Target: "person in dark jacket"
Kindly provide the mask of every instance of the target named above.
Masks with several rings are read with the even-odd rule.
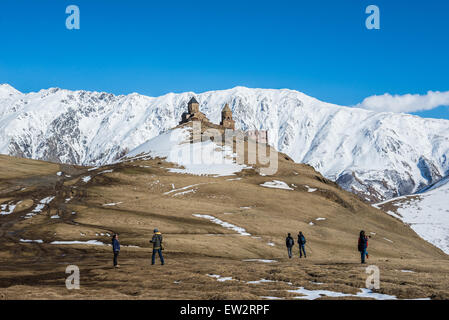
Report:
[[[162,246],[162,242],[163,238],[161,234],[158,230],[157,227],[155,230],[154,228],[154,233],[151,241],[149,242],[153,244],[152,263],[153,266],[155,263],[156,253],[158,253],[161,261],[161,265],[164,265],[164,259],[162,253],[163,248]]]
[[[300,231],[298,235],[298,242],[300,258],[302,258],[302,254],[304,254],[304,258],[306,258],[306,253],[305,249],[306,239],[302,232]]]
[[[286,245],[288,250],[288,254],[289,258],[292,258],[292,247],[294,246],[294,242],[293,238],[292,238],[290,233],[288,233],[288,235],[286,239]]]
[[[113,263],[114,267],[119,267],[118,263],[117,261],[120,249],[120,244],[118,238],[118,234],[114,234],[112,238],[112,245],[114,257],[113,259]]]
[[[364,264],[365,262],[365,255],[367,259],[369,256],[367,251],[368,243],[368,238],[365,234],[365,231],[361,230],[360,233],[358,241],[358,251],[360,252],[361,256],[361,263]]]

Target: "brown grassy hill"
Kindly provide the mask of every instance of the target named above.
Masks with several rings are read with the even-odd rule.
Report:
[[[380,267],[381,287],[378,292],[404,298],[449,298],[449,259],[443,252],[420,238],[402,222],[370,206],[323,177],[310,166],[295,163],[283,154],[279,154],[279,168],[275,176],[261,176],[255,168],[244,170],[234,176],[216,177],[172,173],[168,169],[176,166],[161,159],[133,160],[91,170],[85,168],[0,156],[1,173],[0,204],[16,206],[12,213],[0,216],[0,293],[8,299],[83,299],[87,298],[104,299],[116,298],[135,299],[259,299],[263,297],[292,298],[302,295],[288,291],[300,287],[312,290],[320,289],[355,294],[365,287],[365,266],[360,265],[357,241],[359,230],[364,229],[370,236],[368,263]],[[308,259],[286,258],[285,237],[288,231],[295,237],[302,230],[307,238]],[[150,265],[151,248],[148,242],[156,226],[164,235],[166,266]],[[65,268],[72,263],[80,267],[81,289],[68,291],[65,287]],[[113,269],[109,234],[119,232],[122,248],[119,259],[121,268]],[[195,215],[207,215],[244,229],[247,236]],[[275,180],[283,181],[294,190],[266,188],[260,184]],[[98,240],[106,245],[70,244],[50,244],[54,241],[76,241]],[[210,274],[233,278],[228,281],[218,281]],[[40,203],[42,208],[41,212],[26,218]],[[40,202],[47,197],[56,197],[46,205]],[[276,260],[266,263],[247,259],[263,259]],[[247,283],[264,278],[273,282]],[[20,240],[42,240],[42,244]]]

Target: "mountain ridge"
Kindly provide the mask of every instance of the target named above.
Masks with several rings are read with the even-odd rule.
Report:
[[[152,138],[176,126],[191,97],[195,96],[200,104],[200,108],[212,122],[219,123],[222,105],[228,103],[233,111],[236,127],[243,130],[268,130],[269,143],[298,162],[310,164],[328,178],[338,182],[342,187],[359,195],[367,201],[376,202],[405,194],[413,193],[437,181],[449,172],[449,120],[427,119],[412,115],[372,111],[323,102],[298,91],[289,89],[255,89],[238,86],[230,89],[209,91],[198,94],[192,92],[170,93],[157,97],[150,97],[134,93],[126,95],[115,95],[104,92],[51,88],[29,93],[21,93],[10,86],[5,89],[0,91],[0,153],[29,158],[85,165],[96,165],[110,163]]]

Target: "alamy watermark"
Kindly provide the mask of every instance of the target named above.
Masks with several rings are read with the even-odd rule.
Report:
[[[369,275],[366,280],[365,283],[367,289],[380,289],[380,271],[377,265],[368,265],[365,271]]]
[[[366,18],[365,25],[368,30],[372,30],[374,29],[379,30],[380,28],[380,10],[378,6],[374,5],[370,5],[366,7],[365,13],[370,15]]]
[[[66,269],[65,274],[70,274],[65,281],[66,287],[68,290],[79,289],[80,289],[80,271],[78,266],[74,265],[68,265]]]
[[[78,6],[76,5],[70,5],[66,7],[66,14],[70,14],[69,15],[66,19],[65,26],[66,24],[66,28],[70,30],[75,29],[79,30],[80,28],[80,10]]]

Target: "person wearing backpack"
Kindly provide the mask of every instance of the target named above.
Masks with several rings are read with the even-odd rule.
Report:
[[[152,263],[153,266],[155,263],[156,253],[158,253],[161,261],[161,265],[164,265],[164,259],[162,253],[163,248],[162,246],[162,242],[163,238],[161,234],[158,230],[157,227],[155,230],[154,228],[154,233],[151,241],[149,242],[153,244]]]
[[[289,259],[290,258],[292,258],[292,247],[294,246],[294,242],[293,238],[292,238],[290,233],[288,233],[288,235],[286,239],[286,244],[288,252]]]
[[[358,251],[360,252],[361,256],[361,263],[364,264],[365,262],[365,255],[368,260],[369,256],[367,251],[368,243],[368,238],[365,234],[365,231],[361,230],[360,233],[358,241]]]
[[[112,238],[112,245],[114,257],[113,258],[113,263],[114,267],[119,267],[118,263],[117,261],[120,249],[120,244],[118,240],[118,234],[114,234]]]
[[[302,258],[302,254],[304,254],[304,258],[306,258],[306,253],[305,249],[306,239],[302,232],[300,231],[298,235],[298,242],[300,258]]]

